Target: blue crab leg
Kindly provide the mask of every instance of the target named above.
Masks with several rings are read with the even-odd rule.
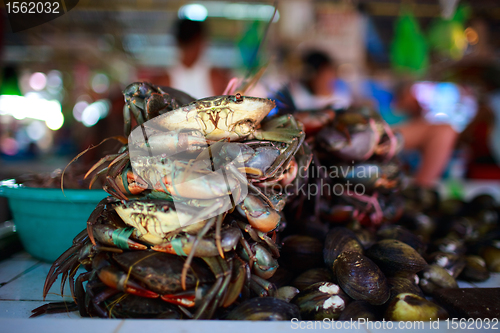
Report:
[[[204,227],[199,231],[196,239],[193,245],[192,250],[189,254],[183,266],[183,268],[181,276],[181,285],[184,291],[185,289],[186,291],[186,282],[187,272],[194,257],[195,251],[196,253],[196,248],[201,240],[212,226],[213,226],[216,221],[216,219],[221,218],[220,214],[217,218],[210,218],[206,223]]]
[[[223,300],[232,277],[233,263],[232,259],[229,263],[222,258],[218,258],[224,279],[223,282],[216,295],[213,303],[207,317],[211,318],[213,314]]]
[[[78,259],[78,255],[83,247],[88,245],[88,235],[85,229],[75,237],[73,241],[73,245],[67,250],[58,258],[54,262],[51,267],[48,273],[44,284],[43,291],[43,298],[45,299],[46,295],[57,278],[58,275],[63,271],[62,267],[67,269],[74,264],[75,258]]]
[[[89,239],[94,246],[96,245],[95,239],[93,234],[93,230],[92,226],[97,222],[97,220],[104,210],[107,204],[112,202],[116,200],[115,198],[111,197],[106,197],[100,201],[92,213],[87,221],[87,228],[79,234],[79,236],[85,234]],[[75,243],[76,237],[74,241],[74,245]]]
[[[242,183],[247,184],[249,190],[250,189],[251,190],[264,201],[273,209],[275,209],[274,205],[268,197],[264,194],[263,194],[261,190],[247,180],[247,178],[232,164],[230,163],[223,167],[230,172]]]
[[[237,256],[234,257],[240,262],[240,264],[237,269],[238,270],[236,274],[232,280],[227,289],[227,291],[221,303],[223,307],[227,307],[234,303],[241,293],[246,279],[246,271],[245,267],[248,265],[242,259]]]
[[[96,169],[100,166],[106,162],[109,162],[115,159],[121,155],[122,154],[110,154],[112,155],[108,155],[102,158],[89,169],[85,175],[84,178],[85,179]]]
[[[273,283],[270,282],[253,274],[252,273],[251,280],[251,289],[255,292],[261,297],[273,296],[276,289],[276,288]]]
[[[255,230],[250,224],[242,222],[243,221],[237,221],[237,223],[241,230],[243,230],[248,233],[253,240],[257,242],[263,241],[268,245],[272,252],[274,257],[278,258],[280,257],[279,250],[276,244],[266,233]]]
[[[45,304],[31,311],[32,313],[30,317],[28,318],[34,318],[39,316],[43,314],[49,314],[66,312],[70,312],[78,310],[78,305],[70,302],[53,302],[55,303],[51,303]]]
[[[219,257],[208,257],[203,259],[214,273],[216,277],[216,282],[212,286],[207,294],[204,298],[203,302],[197,310],[194,315],[193,319],[199,319],[202,315],[206,318],[211,318],[221,298],[229,283],[231,275],[232,266],[230,262],[229,268],[225,260]],[[207,308],[212,301],[214,298],[214,302],[210,308],[205,314]]]
[[[124,132],[125,136],[129,136],[131,132],[131,121],[130,112],[128,107],[126,103],[123,108],[124,127]]]

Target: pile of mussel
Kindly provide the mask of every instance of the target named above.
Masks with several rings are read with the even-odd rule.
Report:
[[[54,262],[47,277],[43,291],[45,296],[58,277],[62,277],[61,294],[67,281],[76,304],[59,303],[46,305],[34,310],[34,316],[76,307],[82,316],[153,318],[209,319],[227,314],[231,308],[248,299],[275,295],[275,287],[269,280],[278,268],[279,247],[276,243],[277,233],[286,226],[282,211],[287,201],[297,195],[297,189],[305,179],[297,175],[298,168],[307,169],[313,155],[304,140],[306,134],[292,116],[287,115],[262,121],[275,105],[272,100],[235,94],[195,100],[176,90],[139,82],[127,87],[124,92],[125,102],[124,112],[126,137],[118,139],[124,144],[116,154],[105,156],[88,171],[88,177],[93,174],[92,183],[101,176],[104,180],[104,189],[111,195],[102,200],[88,219],[87,228],[74,238],[73,245]],[[79,267],[85,268],[86,272],[79,274]]]
[[[286,208],[289,225],[283,234],[280,266],[271,280],[279,288],[276,296],[296,306],[302,320],[354,320],[362,318],[373,320],[432,320],[448,318],[448,312],[432,299],[440,289],[458,288],[457,279],[473,282],[487,281],[491,272],[499,272],[500,248],[500,210],[493,197],[486,195],[479,195],[468,202],[454,199],[441,200],[436,191],[407,185],[397,155],[402,146],[401,137],[392,131],[379,116],[366,109],[359,108],[337,112],[334,121],[326,125],[310,140],[315,156],[309,171],[309,185],[326,190],[308,198],[300,197]],[[355,186],[362,187],[365,193],[355,193]]]
[[[315,228],[286,236],[283,240],[279,268],[271,280],[279,288],[277,295],[296,305],[303,320],[355,320],[359,319],[380,320],[424,321],[448,318],[447,310],[434,300],[437,292],[450,288],[458,288],[457,279],[472,283],[486,281],[492,272],[500,273],[500,231],[499,218],[500,208],[490,195],[479,195],[468,202],[454,199],[440,200],[438,194],[433,191],[407,187],[402,193],[406,204],[404,213],[396,223],[383,225],[375,231],[352,222],[343,224],[328,222],[328,232],[322,237]]]

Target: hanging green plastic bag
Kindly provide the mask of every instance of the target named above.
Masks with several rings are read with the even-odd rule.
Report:
[[[469,15],[469,11],[467,7],[460,5],[451,19],[445,19],[441,18],[434,21],[429,30],[429,43],[430,47],[443,57],[458,60],[462,58],[466,48],[467,48],[467,40],[465,34],[465,29],[464,24]]]
[[[420,30],[418,23],[412,13],[406,11],[402,13],[395,23],[395,35],[391,45],[391,62],[394,69],[401,72],[419,75],[425,73],[428,66],[428,47],[424,36]]]

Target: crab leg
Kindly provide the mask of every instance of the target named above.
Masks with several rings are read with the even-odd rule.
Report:
[[[193,251],[193,247],[196,237],[187,234],[185,237],[177,237],[168,242],[153,246],[152,249],[156,251],[180,255],[181,256],[186,256]],[[221,248],[222,246],[223,251],[231,251],[236,247],[241,235],[241,231],[237,228],[227,228],[222,233]],[[219,254],[217,247],[212,238],[202,238],[196,248],[194,256],[197,257],[211,257],[218,256]]]
[[[218,291],[209,313],[208,317],[211,318],[216,309],[220,306],[218,305],[223,302],[230,282],[232,277],[233,265],[233,260],[229,261],[229,265],[224,259],[218,257],[224,278],[222,285]]]
[[[247,184],[248,188],[251,190],[270,206],[271,208],[275,209],[274,205],[272,202],[261,190],[251,183],[249,183],[247,179],[233,164],[230,163],[223,167],[227,170],[231,171],[240,182],[244,184]]]
[[[94,235],[98,242],[110,246],[116,246],[123,249],[146,250],[147,246],[139,243],[127,237],[124,241],[122,235],[125,228],[117,228],[110,225],[102,224],[97,224],[92,227]],[[133,235],[135,231],[134,229]]]
[[[212,257],[208,258],[202,258],[209,266],[214,273],[216,277],[216,281],[210,289],[203,301],[203,303],[197,310],[194,315],[193,319],[199,319],[203,315],[207,318],[211,318],[229,282],[231,278],[232,265],[228,266],[225,260],[219,257]],[[215,298],[214,302],[211,307],[206,314],[205,311],[214,298]]]
[[[131,121],[130,112],[128,107],[126,103],[123,108],[124,127],[124,133],[127,137],[131,132]]]
[[[254,133],[254,137],[261,140],[276,141],[281,142],[285,142],[289,144],[293,142],[293,140],[300,136],[305,135],[303,131],[299,127],[295,119],[292,115],[285,115],[273,119],[261,125],[263,130],[257,131]],[[279,127],[290,123],[291,127]]]
[[[77,237],[84,234],[84,232],[86,237],[87,235],[89,239],[94,246],[96,245],[96,242],[94,237],[93,230],[92,226],[96,224],[99,217],[103,212],[107,204],[112,202],[112,200],[117,200],[112,197],[106,197],[100,201],[92,213],[87,221],[87,228],[78,235]],[[73,241],[74,245],[77,238]]]
[[[251,287],[252,290],[257,293],[260,297],[264,297],[273,296],[276,289],[275,285],[272,283],[264,279],[252,274],[250,283]]]
[[[142,297],[151,298],[156,298],[160,296],[156,293],[146,289],[137,283],[130,279],[127,274],[123,272],[112,266],[107,266],[101,268],[97,273],[100,280],[109,287],[131,294],[137,295]]]
[[[196,248],[203,237],[214,224],[216,219],[221,218],[220,214],[217,218],[210,218],[205,225],[198,233],[197,237],[193,245],[192,250],[189,254],[183,266],[183,268],[181,276],[181,285],[184,291],[185,289],[186,291],[186,280],[187,272],[194,257],[195,251]]]
[[[71,267],[74,261],[78,259],[78,254],[83,247],[89,245],[87,231],[83,230],[74,238],[72,246],[62,254],[59,258],[55,260],[50,269],[48,273],[44,284],[43,291],[43,298],[45,299],[46,295],[57,278],[58,275],[63,271],[62,267],[66,268]],[[90,251],[90,247],[88,250]]]
[[[243,288],[245,282],[246,272],[246,263],[242,259],[237,256],[235,256],[240,263],[237,269],[239,271],[235,275],[233,281],[229,284],[227,292],[222,302],[222,307],[227,307],[234,303],[239,296]]]
[[[31,311],[32,313],[30,317],[28,318],[32,318],[37,317],[43,314],[50,314],[55,313],[70,312],[78,310],[78,305],[75,304],[70,302],[54,302],[56,303],[51,303],[45,304]]]
[[[245,223],[241,221],[237,221],[238,226],[243,230],[248,233],[253,240],[257,242],[262,241],[264,241],[268,246],[271,250],[273,254],[276,258],[280,258],[279,250],[276,244],[266,233],[259,231],[255,230],[250,224]]]
[[[95,170],[100,166],[106,162],[109,162],[117,158],[123,154],[110,154],[112,155],[108,155],[102,158],[89,169],[85,175],[84,178],[85,179]]]

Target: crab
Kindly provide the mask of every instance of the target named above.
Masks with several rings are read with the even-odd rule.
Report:
[[[101,202],[90,217],[87,228],[74,238],[73,245],[54,262],[47,276],[44,288],[44,298],[58,276],[62,274],[61,289],[69,279],[72,294],[82,315],[90,315],[95,312],[102,317],[114,316],[113,307],[130,294],[144,298],[159,298],[178,307],[178,311],[184,313],[190,318],[210,318],[218,307],[228,307],[239,298],[244,287],[262,296],[274,293],[274,286],[266,280],[277,270],[277,262],[274,256],[279,255],[276,245],[267,235],[254,229],[245,222],[229,219],[222,229],[221,236],[223,250],[228,255],[224,258],[220,256],[213,236],[207,234],[214,222],[200,223],[202,230],[198,228],[184,228],[166,223],[177,218],[165,202],[156,202],[150,212],[163,210],[164,216],[147,214],[140,208],[130,212],[129,217],[133,214],[144,215],[131,222],[121,218],[117,208],[135,207],[132,203],[118,201],[111,196]],[[166,226],[164,237],[144,237],[141,227],[146,230],[146,234],[153,233],[160,223]],[[42,314],[45,310],[58,309],[55,305],[34,310],[36,314]],[[79,275],[75,281],[78,266],[84,266],[88,271]],[[89,281],[86,288],[82,286],[84,281]],[[126,227],[130,223],[135,226]],[[249,236],[244,237],[242,231]],[[182,256],[188,257],[185,261]]]

